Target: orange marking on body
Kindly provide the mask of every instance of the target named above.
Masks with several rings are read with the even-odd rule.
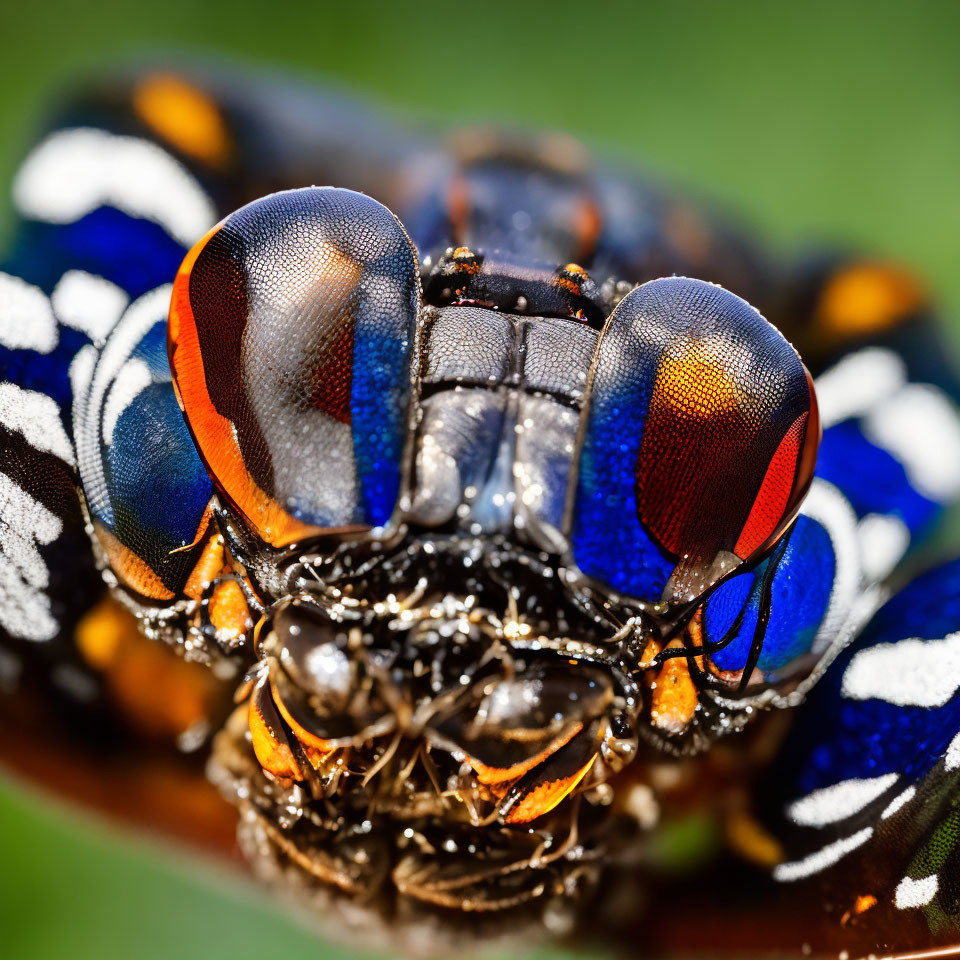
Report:
[[[297,739],[303,744],[325,755],[330,753],[334,748],[329,742],[305,729],[292,715],[279,695],[275,685],[271,681],[271,691],[274,703],[278,711]]]
[[[666,660],[657,675],[651,691],[651,721],[654,726],[668,734],[678,734],[684,731],[693,719],[698,702],[698,695],[696,686],[691,678],[689,666],[685,657],[673,657]],[[665,649],[683,648],[680,640],[672,640]]]
[[[206,245],[223,225],[218,223],[187,254],[177,274],[172,295],[168,327],[168,344],[175,394],[202,459],[219,489],[243,516],[247,517],[265,540],[276,547],[286,545],[317,531],[312,527],[293,518],[250,477],[236,440],[234,425],[214,408],[207,393],[203,359],[189,293],[190,277],[197,259]]]
[[[519,800],[508,812],[504,822],[511,824],[526,823],[546,814],[552,810],[575,789],[593,764],[595,757],[591,757],[585,765],[571,776],[540,784]]]
[[[476,275],[480,270],[481,264],[471,249],[467,247],[461,246],[455,249],[451,258],[456,265],[458,271],[466,273],[470,275]]]
[[[563,267],[554,280],[554,285],[569,292],[574,295],[580,295],[583,283],[589,278],[585,270],[577,264],[571,263]]]
[[[571,740],[583,727],[582,722],[578,721],[554,740],[539,754],[509,768],[497,768],[488,766],[468,756],[468,761],[476,773],[479,781],[484,785],[491,786],[500,784],[517,779],[524,774],[538,766]]]
[[[222,537],[218,535],[210,538],[200,555],[184,586],[184,595],[191,599],[199,600],[207,586],[219,575],[223,568],[225,560],[224,550]]]
[[[906,317],[917,312],[926,305],[928,298],[926,292],[911,274],[892,265],[880,263],[861,263],[836,273],[825,286],[816,309],[815,322],[822,331],[840,337],[857,337],[890,329]]]
[[[219,635],[231,640],[236,640],[250,630],[253,624],[246,597],[240,585],[234,580],[224,580],[216,585],[210,598],[208,610],[211,623]]]
[[[702,648],[704,644],[703,627],[704,606],[700,605],[694,612],[686,627],[691,643],[695,647]],[[700,671],[704,670],[705,661],[703,655],[698,655],[692,659]]]
[[[132,105],[135,113],[154,133],[188,156],[210,166],[224,166],[230,157],[233,149],[233,142],[218,105],[210,96],[172,73],[154,73],[143,78],[133,92]]]
[[[662,646],[657,640],[651,638],[646,644],[637,665],[638,669],[645,669],[653,666],[656,657],[661,652]]]
[[[802,413],[786,432],[769,464],[756,498],[733,551],[742,559],[747,559],[771,537],[784,516],[794,487],[800,448],[803,441],[808,413]]]
[[[260,697],[270,697],[269,689],[263,689],[262,679],[257,685],[250,699],[248,711],[248,721],[253,749],[258,761],[264,769],[281,779],[302,780],[303,775],[290,747],[279,739],[271,725],[264,716],[258,703]]]
[[[305,756],[313,769],[319,772],[328,762],[333,753],[331,750],[322,750],[309,745],[301,741],[301,746]]]

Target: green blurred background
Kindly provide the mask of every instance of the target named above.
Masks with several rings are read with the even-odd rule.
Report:
[[[486,2],[405,4],[356,0],[344,4],[184,0],[151,5],[114,1],[33,3],[0,0],[0,183],[8,183],[46,104],[65,83],[109,61],[159,51],[218,53],[328,76],[396,110],[448,122],[496,119],[566,130],[728,205],[774,245],[789,246],[816,238],[844,242],[901,259],[930,282],[942,300],[949,323],[960,333],[960,272],[956,269],[960,219],[960,5],[954,3],[572,2]],[[0,957],[9,960],[108,958],[342,958],[350,953],[326,947],[254,898],[249,887],[157,848],[124,836],[0,780]],[[0,233],[10,214],[6,197],[0,206]]]

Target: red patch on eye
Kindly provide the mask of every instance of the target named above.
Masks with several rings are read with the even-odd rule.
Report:
[[[663,548],[678,558],[679,589],[703,590],[720,572],[707,573],[721,551],[747,560],[770,545],[788,525],[812,477],[819,432],[815,395],[807,373],[808,409],[797,414],[798,402],[794,402],[791,423],[776,392],[765,393],[739,375],[737,354],[724,344],[695,342],[664,356],[659,362],[637,462],[635,495],[639,520]]]
[[[796,476],[798,459],[803,441],[808,413],[803,413],[789,428],[771,460],[746,522],[734,548],[736,555],[743,559],[748,558],[770,538],[787,509]]]
[[[731,549],[739,534],[772,446],[766,438],[768,412],[745,397],[727,365],[735,361],[714,347],[696,342],[660,361],[648,411],[637,466],[636,500],[639,518],[665,549],[695,565],[712,559],[718,549]],[[748,481],[751,474],[756,476],[755,486]]]

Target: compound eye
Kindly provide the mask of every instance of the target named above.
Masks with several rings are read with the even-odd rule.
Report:
[[[721,287],[684,277],[649,282],[631,292],[612,313],[598,348],[584,430],[570,529],[574,559],[584,573],[623,593],[648,603],[685,604],[768,549],[790,524],[811,482],[820,432],[815,395],[810,377],[793,348],[753,307]]]
[[[176,405],[166,354],[166,316],[170,291],[168,286],[146,294],[130,305],[97,358],[94,346],[85,347],[78,356],[71,374],[75,389],[73,417],[78,466],[90,522],[101,549],[120,586],[156,606],[171,603],[182,596],[197,596],[200,578],[192,575],[208,540],[212,487]]]
[[[278,547],[317,533],[380,526],[389,521],[399,495],[411,389],[411,362],[420,298],[416,251],[398,220],[389,210],[369,197],[348,190],[308,188],[274,194],[243,207],[218,225],[187,255],[175,283],[169,323],[170,362],[180,403],[197,447],[223,499],[266,543]]]

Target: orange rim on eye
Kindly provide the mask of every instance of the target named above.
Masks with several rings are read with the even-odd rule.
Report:
[[[295,519],[252,480],[237,442],[233,424],[215,409],[206,387],[206,377],[195,318],[190,299],[190,281],[196,261],[209,242],[224,226],[220,223],[214,227],[189,251],[178,272],[172,293],[168,332],[170,361],[176,397],[198,449],[219,491],[236,510],[250,521],[265,540],[275,546],[283,546],[316,532],[316,528]]]

